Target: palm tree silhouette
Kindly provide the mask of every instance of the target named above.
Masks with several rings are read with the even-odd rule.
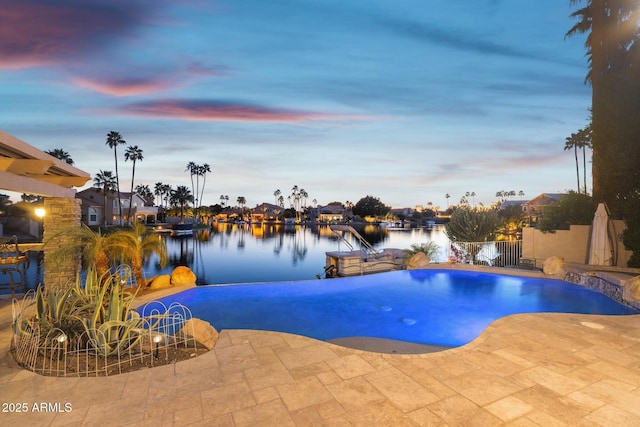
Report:
[[[130,199],[128,211],[128,220],[130,224],[132,223],[131,218],[131,211],[133,198],[134,182],[136,161],[143,161],[143,150],[136,145],[127,147],[125,154],[125,161],[130,160],[133,162],[132,175],[131,186]]]
[[[184,186],[178,186],[171,194],[171,203],[180,207],[180,213],[181,223],[184,222],[184,207],[190,202],[194,202],[193,196],[190,191],[188,187]]]
[[[122,224],[122,206],[120,194],[119,182],[119,178],[117,156],[117,146],[120,145],[127,144],[120,133],[116,131],[111,131],[107,134],[106,145],[107,145],[114,150],[115,167],[116,175],[115,174],[116,182],[116,188],[118,197],[119,213],[119,223]]]
[[[65,151],[62,149],[56,148],[56,149],[44,151],[48,154],[67,163],[68,164],[73,165],[74,163],[73,159],[70,157],[69,153]]]
[[[116,179],[113,175],[112,171],[104,171],[100,170],[95,176],[93,180],[94,182],[94,187],[98,187],[98,191],[102,191],[104,194],[104,206],[103,225],[106,225],[107,201],[107,194],[115,191],[116,187]]]

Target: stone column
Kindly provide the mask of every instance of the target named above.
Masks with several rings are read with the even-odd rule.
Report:
[[[44,203],[46,213],[44,219],[44,228],[43,241],[45,242],[44,249],[44,275],[43,280],[46,287],[64,287],[69,286],[75,282],[76,275],[81,266],[81,262],[80,254],[74,259],[70,259],[60,262],[49,261],[47,255],[54,251],[59,247],[69,241],[69,237],[60,232],[71,226],[81,226],[81,200],[73,198],[66,198],[46,197]]]

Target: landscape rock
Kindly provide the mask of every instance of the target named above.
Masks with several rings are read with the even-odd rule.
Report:
[[[205,346],[209,350],[213,349],[218,339],[219,335],[218,331],[206,321],[196,318],[192,318],[185,322],[181,329],[188,337],[192,337],[199,343]]]
[[[565,261],[563,257],[557,256],[553,256],[546,259],[543,264],[543,273],[547,275],[562,275],[566,274],[565,265]]]
[[[176,286],[196,286],[196,276],[191,269],[185,266],[177,266],[173,271],[171,275],[171,285]]]
[[[426,268],[430,263],[430,258],[426,254],[422,252],[418,252],[410,258],[407,264],[407,270],[411,270],[420,269]]]
[[[164,289],[168,288],[172,286],[171,282],[170,275],[158,275],[160,276],[156,276],[149,280],[149,282],[148,287],[153,290]]]

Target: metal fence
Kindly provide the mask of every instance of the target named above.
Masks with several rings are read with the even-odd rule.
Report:
[[[487,265],[497,267],[502,267],[519,266],[522,253],[522,240],[515,240],[513,241],[468,242],[450,242],[448,257],[450,262],[454,262],[477,265]]]

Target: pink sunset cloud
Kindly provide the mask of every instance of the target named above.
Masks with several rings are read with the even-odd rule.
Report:
[[[144,16],[142,7],[136,7],[136,2],[106,2],[102,5],[97,6],[83,2],[52,2],[40,0],[3,1],[0,20],[0,69],[17,69],[61,63],[72,57],[80,56],[109,41],[114,35],[123,33],[139,24]]]
[[[268,122],[291,123],[309,121],[332,120],[361,120],[368,119],[372,117],[349,115],[331,114],[307,111],[278,109],[258,106],[216,101],[203,101],[166,99],[155,101],[129,104],[120,110],[132,115],[159,118],[169,118],[194,121],[227,121],[250,122]]]
[[[101,93],[119,97],[123,97],[135,95],[154,93],[168,88],[173,85],[168,81],[138,78],[99,81],[99,80],[77,77],[72,79],[73,83],[81,87]]]

